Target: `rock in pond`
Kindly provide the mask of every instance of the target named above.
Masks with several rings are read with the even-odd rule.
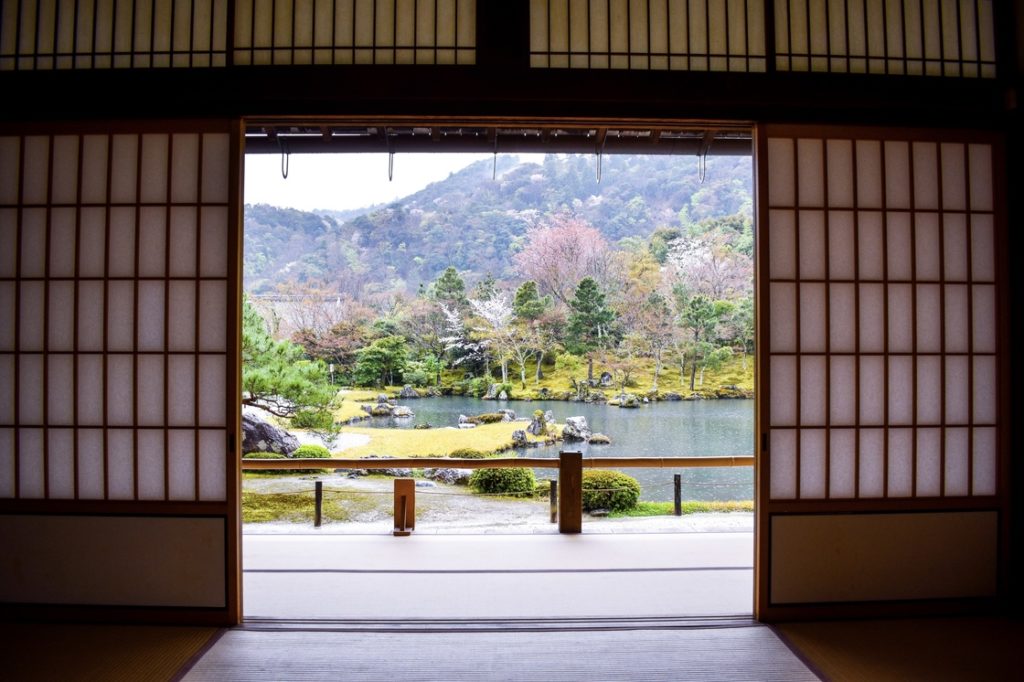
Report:
[[[512,434],[512,445],[517,448],[526,447],[528,443],[527,435],[525,430],[515,430]]]
[[[566,418],[562,434],[563,439],[567,441],[585,441],[593,434],[584,416],[575,416]]]
[[[610,444],[611,442],[610,438],[606,435],[599,433],[595,433],[590,437],[588,442],[591,444]]]
[[[419,392],[410,385],[405,385],[400,392],[398,396],[401,399],[416,399],[420,398]]]
[[[413,411],[409,407],[403,406],[397,406],[391,409],[391,415],[394,417],[413,417],[414,415]]]

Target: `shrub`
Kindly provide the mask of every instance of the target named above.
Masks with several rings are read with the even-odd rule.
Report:
[[[466,386],[466,392],[475,397],[480,398],[485,395],[492,382],[489,377],[477,377],[469,380]]]
[[[286,456],[282,454],[271,452],[252,452],[243,454],[243,458],[248,459],[286,459]]]
[[[304,410],[299,410],[292,418],[291,422],[292,426],[296,428],[320,430],[330,430],[334,425],[334,419],[332,414],[326,411]]]
[[[476,469],[470,479],[470,485],[476,491],[482,493],[501,493],[527,497],[533,495],[536,487],[536,480],[532,469],[526,468],[497,468],[493,469]]]
[[[601,470],[587,470],[583,472],[582,487],[582,498],[583,510],[587,512],[598,509],[605,509],[611,511],[622,511],[631,509],[637,506],[641,489],[638,480],[619,471]]]
[[[488,453],[472,448],[459,448],[449,453],[447,457],[454,458],[477,459],[484,459],[488,457]]]
[[[331,454],[327,448],[321,445],[313,444],[305,444],[296,449],[292,454],[292,458],[330,458]]]

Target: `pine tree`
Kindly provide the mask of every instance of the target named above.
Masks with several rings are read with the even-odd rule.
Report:
[[[540,317],[551,304],[551,296],[540,297],[536,281],[530,280],[520,285],[515,294],[513,305],[514,312],[517,318],[524,321],[533,321]]]
[[[432,294],[437,301],[462,308],[468,304],[466,294],[465,282],[459,275],[455,267],[449,265],[432,285]]]
[[[614,343],[615,331],[613,327],[616,315],[606,304],[604,296],[594,278],[586,277],[580,281],[570,305],[571,312],[568,319],[567,336],[567,349],[576,354],[588,354],[600,348],[606,348]],[[588,381],[593,381],[593,357],[589,356]]]

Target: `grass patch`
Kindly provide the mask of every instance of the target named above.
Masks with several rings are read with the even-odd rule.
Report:
[[[721,512],[754,512],[754,504],[752,500],[742,501],[696,501],[691,500],[682,502],[682,514]],[[670,515],[674,514],[674,502],[659,502],[641,501],[634,509],[612,512],[608,516],[613,518],[622,517],[645,517]]]
[[[341,454],[345,457],[360,457],[374,454],[401,457],[430,456],[446,456],[458,449],[469,448],[485,452],[490,452],[509,447],[512,442],[512,431],[525,429],[525,424],[520,422],[505,422],[481,425],[471,429],[437,428],[426,431],[410,429],[387,429],[363,427],[347,427],[345,433],[366,435],[370,440],[366,444],[345,449]],[[528,439],[532,441],[544,440],[527,433]]]
[[[242,517],[244,523],[280,522],[307,523],[312,525],[314,514],[314,492],[262,493],[242,490]],[[322,507],[322,517],[325,522],[340,522],[356,520],[358,516],[383,510],[382,502],[373,495],[337,493],[325,491]]]

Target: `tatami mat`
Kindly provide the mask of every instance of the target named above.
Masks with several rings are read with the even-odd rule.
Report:
[[[183,679],[190,682],[237,680],[330,680],[363,681],[398,680],[404,682],[482,680],[562,681],[671,680],[759,680],[767,682],[799,682],[819,679],[765,626],[657,631],[518,632],[512,633],[371,633],[266,631],[234,630],[227,632]]]

